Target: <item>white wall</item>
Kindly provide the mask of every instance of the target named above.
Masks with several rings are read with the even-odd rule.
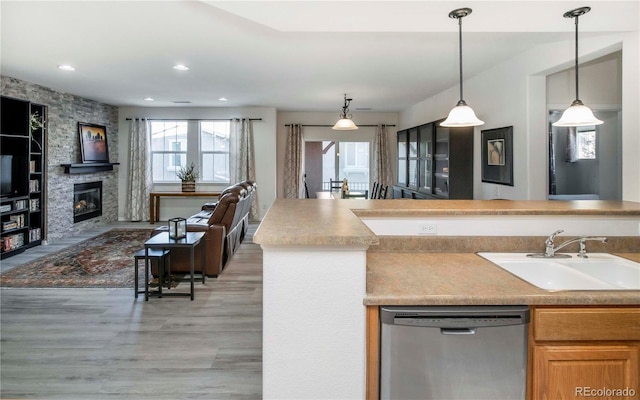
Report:
[[[486,124],[475,129],[474,199],[500,198],[517,199],[546,199],[547,189],[547,127],[546,76],[570,67],[573,62],[573,41],[564,41],[536,47],[464,81],[465,100]],[[586,62],[621,49],[623,50],[622,75],[623,200],[640,201],[640,157],[636,157],[640,149],[640,140],[638,130],[640,125],[639,94],[638,31],[621,34],[593,36],[580,39],[580,63]],[[514,127],[514,187],[481,183],[480,130],[510,126]],[[444,117],[457,101],[459,87],[455,86],[421,102],[400,113],[398,130]],[[581,79],[580,86],[581,96],[587,105],[590,97],[588,82]]]
[[[270,207],[276,196],[276,109],[269,107],[220,108],[177,107],[165,108],[140,107],[120,107],[118,116],[120,137],[119,143],[120,163],[118,180],[119,184],[119,219],[124,220],[128,174],[128,160],[130,141],[130,122],[126,118],[174,119],[256,118],[263,120],[253,122],[254,144],[256,151],[255,155],[256,179],[258,186],[258,195],[260,214],[261,218]],[[161,220],[177,216],[188,217],[198,211],[203,203],[209,200],[203,198],[185,199],[162,199],[160,212]],[[218,191],[222,189],[228,185],[198,184],[197,191]],[[156,185],[154,191],[180,191],[180,183],[168,185]]]
[[[263,250],[263,291],[263,399],[284,400],[318,399],[365,399],[365,309],[363,302],[366,292],[366,247],[275,247],[265,246]]]
[[[320,125],[333,125],[339,119],[339,112],[332,113],[326,112],[290,112],[280,111],[277,116],[277,197],[282,198],[284,191],[283,184],[285,155],[287,136],[287,124]],[[303,127],[303,135],[305,140],[313,141],[326,140],[349,141],[355,138],[368,140],[372,149],[376,127],[362,127],[354,131],[335,131],[329,127]],[[397,125],[398,113],[353,112],[353,121],[358,125],[376,125],[380,123],[391,125]],[[387,131],[394,176],[395,176],[396,142],[397,127],[388,127]]]

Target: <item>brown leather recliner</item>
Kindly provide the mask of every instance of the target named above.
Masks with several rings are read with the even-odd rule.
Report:
[[[223,190],[215,203],[204,203],[202,211],[187,219],[187,232],[205,232],[204,240],[195,249],[197,255],[202,248],[205,252],[205,260],[204,273],[208,276],[218,276],[223,270],[228,260],[235,252],[242,241],[248,228],[248,216],[256,189],[256,184],[251,181],[244,181],[228,187]],[[171,272],[189,273],[190,268],[189,249],[171,249]],[[197,274],[203,271],[201,257],[196,257],[194,261],[194,269]],[[154,234],[168,230],[166,226],[155,229]]]
[[[197,255],[201,250],[205,250],[205,262],[204,273],[208,276],[217,277],[222,271],[229,256],[227,241],[228,231],[234,231],[233,222],[236,218],[240,197],[231,191],[220,198],[214,210],[210,211],[203,211],[187,219],[187,232],[205,232],[204,240],[194,249]],[[171,250],[171,273],[189,273],[190,267],[190,254],[188,249],[176,248]],[[201,257],[195,257],[194,264],[195,273],[203,273]],[[155,229],[154,234],[166,231],[166,226]]]
[[[249,214],[255,197],[255,193],[257,189],[257,185],[254,181],[246,180],[228,187],[223,190],[219,196],[220,198],[227,193],[232,192],[237,193],[241,199],[247,197],[246,201],[242,201],[242,207],[239,211],[241,216],[242,227],[239,232],[239,241],[242,242],[248,229],[249,221]],[[202,207],[202,211],[207,211],[214,210],[218,202],[207,202]],[[231,232],[227,232],[228,236]],[[236,239],[234,235],[231,236]]]

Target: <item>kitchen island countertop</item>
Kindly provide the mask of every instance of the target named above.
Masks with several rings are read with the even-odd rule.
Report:
[[[254,236],[254,242],[265,246],[328,246],[361,245],[366,246],[379,243],[376,236],[359,218],[414,218],[436,216],[520,215],[565,215],[640,216],[640,203],[632,202],[588,200],[568,201],[494,200],[428,200],[420,201],[404,199],[383,200],[341,199],[332,200],[296,199],[277,199],[262,221]]]
[[[515,276],[474,253],[386,253],[379,252],[367,254],[367,268],[365,305],[508,305],[625,305],[640,305],[640,290],[595,291],[550,291],[538,288]],[[618,253],[617,255],[640,263],[640,253]]]

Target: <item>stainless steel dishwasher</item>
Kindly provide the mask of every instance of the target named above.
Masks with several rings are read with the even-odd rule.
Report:
[[[528,306],[459,306],[403,307],[386,306],[381,308],[381,352],[380,399],[402,400],[433,399],[443,400],[482,399],[500,400],[525,399],[529,310]]]

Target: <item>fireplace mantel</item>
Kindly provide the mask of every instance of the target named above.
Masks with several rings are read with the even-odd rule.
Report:
[[[85,174],[101,172],[108,171],[113,171],[113,166],[121,164],[119,163],[76,163],[74,164],[61,164],[62,167],[64,167],[64,173],[69,174]]]

